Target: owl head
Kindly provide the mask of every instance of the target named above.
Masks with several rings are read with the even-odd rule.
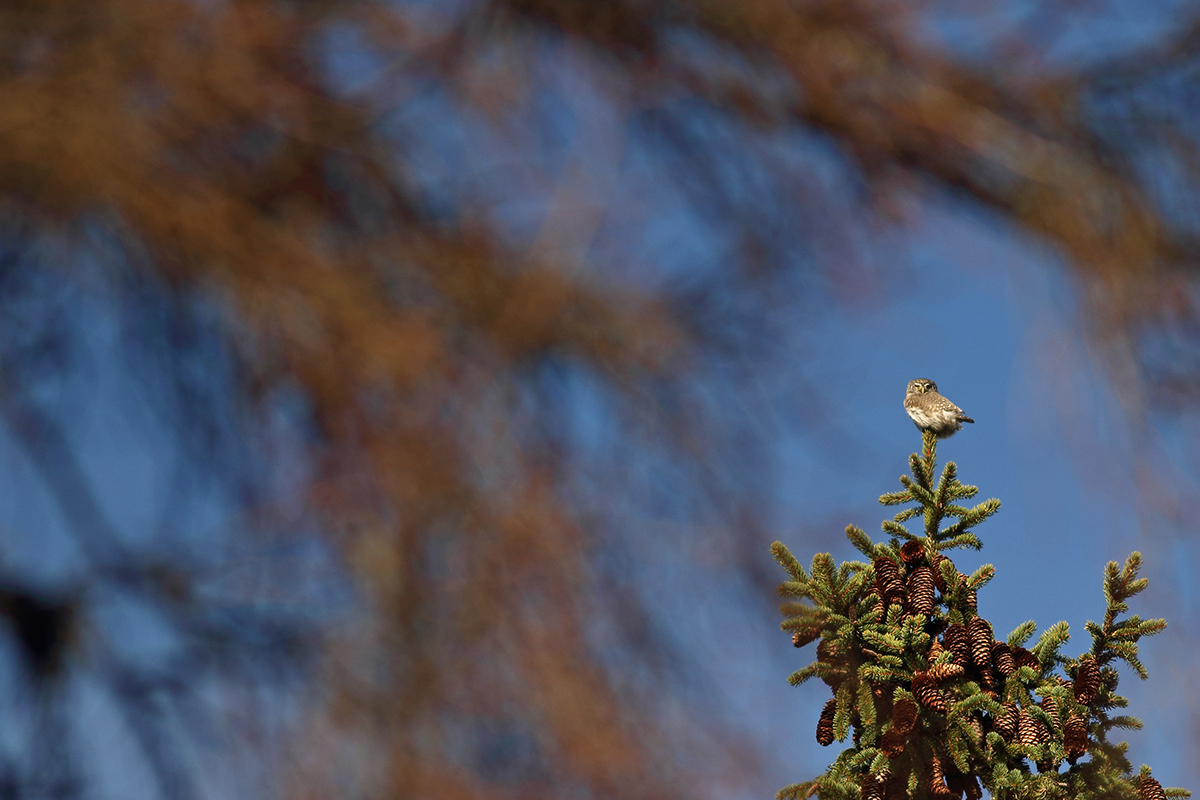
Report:
[[[933,381],[926,379],[917,379],[909,381],[906,391],[906,397],[931,392],[938,393],[937,385]]]

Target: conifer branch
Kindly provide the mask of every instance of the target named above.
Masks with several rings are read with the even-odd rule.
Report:
[[[848,525],[845,530],[846,535],[850,542],[861,552],[869,558],[873,559],[877,554],[875,544],[865,532],[856,526],[852,525]]]
[[[910,491],[906,490],[904,491],[886,493],[879,498],[879,503],[886,506],[895,505],[899,505],[915,501]],[[907,476],[902,476],[902,480],[907,479]]]
[[[908,476],[901,476],[900,481],[906,488],[912,499],[926,507],[930,507],[936,505],[932,492],[912,479]]]
[[[776,541],[771,546],[771,552],[777,562],[792,578],[792,580],[801,583],[808,583],[808,577],[804,569],[783,543]]]
[[[923,431],[922,438],[923,445],[922,450],[922,460],[926,466],[928,475],[932,475],[935,470],[936,462],[936,458],[937,436],[931,431]]]
[[[918,540],[922,538],[912,533],[902,525],[892,520],[884,520],[882,523],[882,528],[885,532],[890,533],[897,537],[912,541]]]

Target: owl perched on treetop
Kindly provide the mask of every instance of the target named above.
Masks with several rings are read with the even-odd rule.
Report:
[[[920,430],[933,432],[939,439],[947,438],[962,428],[962,422],[975,423],[961,409],[939,393],[936,385],[933,381],[925,379],[917,379],[908,382],[904,404],[905,410]]]

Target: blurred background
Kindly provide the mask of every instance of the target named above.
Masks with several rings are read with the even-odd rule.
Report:
[[[1121,682],[1146,729],[1129,733],[1132,755],[1165,785],[1198,788],[1200,506],[1200,197],[1200,11],[1189,2],[797,0],[92,0],[41,0],[0,10],[0,798],[754,798],[818,774],[836,754],[813,740],[825,686],[787,687],[785,676],[813,658],[780,632],[769,541],[854,559],[841,531],[851,522],[874,532],[919,436],[900,406],[908,379],[928,377],[978,421],[939,450],[1003,510],[979,530],[985,551],[955,556],[963,572],[991,561],[999,572],[979,600],[1000,635],[1027,619],[1072,624],[1072,655],[1091,647],[1082,623],[1103,616],[1102,565],[1141,549],[1152,586],[1132,610],[1170,625],[1142,647],[1151,680]]]

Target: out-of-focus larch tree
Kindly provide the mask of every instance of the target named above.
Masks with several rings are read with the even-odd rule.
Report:
[[[864,221],[921,194],[949,193],[1060,249],[1082,286],[1098,341],[1148,369],[1143,383],[1189,397],[1200,369],[1160,355],[1195,332],[1193,188],[1200,173],[1194,113],[1195,28],[1116,59],[1045,67],[1055,25],[1072,4],[1042,4],[1036,20],[966,58],[933,43],[937,3],[778,0],[523,0],[441,3],[122,0],[8,3],[0,12],[0,300],[5,310],[0,411],[58,499],[87,565],[65,594],[8,582],[0,601],[42,694],[68,718],[70,699],[53,688],[68,673],[91,675],[125,710],[161,796],[190,797],[214,791],[184,743],[211,735],[211,710],[169,715],[162,694],[201,684],[236,693],[300,664],[319,663],[320,700],[307,693],[285,757],[251,725],[239,744],[282,766],[271,792],[296,797],[710,796],[741,780],[750,758],[714,719],[691,717],[662,692],[685,671],[622,565],[648,509],[673,522],[653,535],[702,538],[731,569],[756,570],[755,431],[732,420],[738,380],[769,361],[783,312],[837,293],[843,264],[871,229]],[[326,542],[351,579],[355,622],[311,638],[314,620],[272,613],[269,602],[250,616],[222,614],[194,562],[162,560],[161,548],[133,545],[103,520],[61,419],[41,401],[81,323],[47,300],[97,285],[113,293],[147,385],[158,386],[193,468],[237,487],[247,530],[273,542],[296,518],[280,512],[262,477],[293,468],[307,535]],[[106,661],[102,626],[88,624],[97,596],[117,590],[156,607],[192,656],[165,673]],[[5,773],[14,796],[92,796],[80,756],[45,748]],[[649,244],[665,224],[720,254],[697,265]],[[299,425],[288,449],[257,448],[281,413]],[[659,220],[655,197],[684,198],[689,221]],[[285,699],[248,693],[252,717]],[[317,594],[341,591],[327,574]],[[886,280],[863,268],[856,281]]]

